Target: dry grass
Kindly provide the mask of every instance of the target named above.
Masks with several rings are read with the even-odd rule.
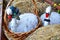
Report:
[[[26,38],[26,40],[59,40],[60,38],[60,24],[58,25],[49,25],[38,29],[33,33]]]
[[[34,3],[33,5],[32,0],[27,1],[29,0],[14,0],[12,4],[13,6],[18,7],[21,13],[30,12],[32,12],[33,13],[34,9],[33,11],[34,7]],[[40,14],[44,12],[45,12],[45,8],[50,4],[38,2],[39,1],[35,0],[37,5],[37,10],[38,10]]]

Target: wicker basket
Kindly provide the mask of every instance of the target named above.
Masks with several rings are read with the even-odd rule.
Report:
[[[11,32],[8,28],[8,24],[9,20],[7,19],[7,15],[5,11],[4,16],[4,24],[3,29],[6,36],[9,40],[23,40],[32,33],[42,25],[41,21],[38,15],[37,15],[38,13],[36,9],[35,9],[34,13],[35,11],[35,16],[36,14],[38,19],[38,23],[35,29],[32,29],[32,30],[28,32],[15,34],[16,33]],[[14,0],[10,0],[10,1],[7,6],[7,7],[10,6],[13,1]],[[35,6],[35,8],[36,8],[36,7]]]

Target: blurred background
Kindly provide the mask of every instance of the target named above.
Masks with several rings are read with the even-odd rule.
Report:
[[[2,17],[2,0],[0,0],[0,40],[1,40],[1,29]]]

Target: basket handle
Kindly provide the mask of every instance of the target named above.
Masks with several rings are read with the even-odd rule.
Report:
[[[37,5],[35,1],[36,0],[32,0],[32,2],[34,5],[34,12],[38,17],[38,13],[39,13],[37,9]]]
[[[8,8],[12,3],[14,0],[10,0],[7,5]]]
[[[35,0],[32,0],[33,3],[35,7],[34,8],[34,12],[38,17],[38,13],[37,6]],[[6,8],[9,7],[14,0],[10,0]]]
[[[8,27],[7,27],[9,19],[8,21],[6,11],[4,11],[4,25],[6,26],[2,27],[9,32]],[[10,0],[9,3],[8,3],[6,8],[9,7],[14,0]]]
[[[6,12],[5,10],[4,18],[4,22],[7,24],[8,24],[7,19],[8,21]],[[10,0],[9,3],[8,3],[6,8],[9,7],[14,0]]]

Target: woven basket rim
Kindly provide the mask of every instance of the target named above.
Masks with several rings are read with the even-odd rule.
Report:
[[[14,34],[16,33],[14,33],[9,30],[7,24],[8,26],[8,21],[6,19],[7,17],[6,10],[4,16],[4,20],[5,26],[4,24],[5,28],[4,29],[8,32]],[[27,34],[33,31],[38,28],[39,25],[42,25],[41,22],[40,18],[38,18],[40,17],[35,14],[36,15],[38,20],[38,24],[37,24],[36,28],[35,28],[28,32],[18,33],[16,34],[22,34],[26,33]],[[12,5],[10,4],[15,0],[10,0],[10,1],[7,6],[6,8],[10,6],[8,5]]]
[[[28,33],[31,32],[32,30],[37,29],[39,25],[42,25],[41,22],[40,18],[37,16],[37,19],[38,19],[38,24],[36,25],[36,28],[32,29],[31,31],[27,32]],[[8,28],[8,25],[7,24],[9,24],[7,23],[6,17],[5,20],[4,20],[6,24],[5,25],[7,25],[7,26],[4,27]],[[13,32],[10,31],[9,29],[6,30],[10,31],[10,33],[13,33]],[[22,32],[22,33],[26,33],[26,32]],[[14,34],[16,34],[14,33]],[[6,21],[5,20],[6,20]],[[19,34],[19,33],[18,33]]]

